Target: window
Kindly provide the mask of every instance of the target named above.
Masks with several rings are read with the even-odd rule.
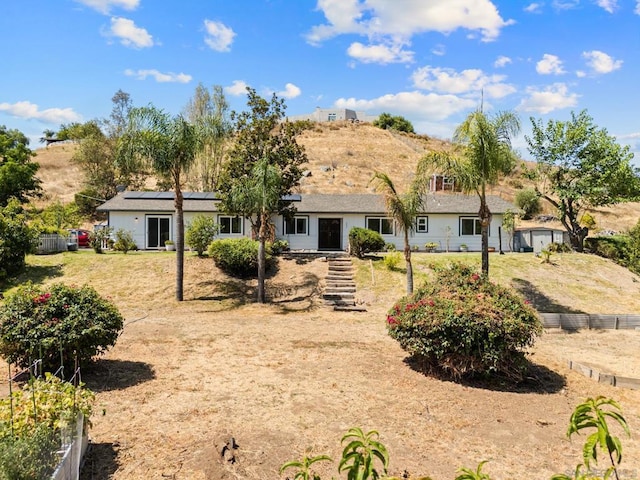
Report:
[[[476,217],[460,217],[460,229],[461,235],[481,235],[481,226],[480,219]]]
[[[308,217],[304,216],[297,216],[292,218],[284,220],[284,235],[308,235]]]
[[[416,232],[421,233],[427,233],[428,231],[428,217],[424,216],[422,217],[417,217],[416,220],[416,224],[415,226]]]
[[[228,234],[226,235],[235,234],[242,234],[242,221],[241,217],[235,216],[236,217],[226,216],[219,216],[218,221],[220,228],[220,234]]]
[[[329,122],[334,121],[336,121],[337,118],[336,113],[329,113],[328,116],[328,120]]]
[[[375,231],[383,235],[394,235],[393,221],[391,218],[373,217],[368,217],[366,220],[367,229]]]

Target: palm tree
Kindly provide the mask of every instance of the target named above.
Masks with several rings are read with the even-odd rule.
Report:
[[[184,251],[184,234],[183,195],[181,187],[183,173],[190,167],[202,144],[200,131],[180,115],[173,117],[151,105],[147,107],[132,108],[128,117],[128,123],[118,145],[118,161],[131,165],[148,166],[162,179],[170,179],[174,192],[174,203],[176,219],[176,300],[183,301]]]
[[[277,213],[280,207],[281,198],[280,194],[283,181],[282,173],[276,165],[271,164],[266,157],[255,164],[249,177],[244,177],[232,186],[226,205],[233,212],[241,212],[249,218],[257,234],[259,244],[258,251],[258,288],[257,301],[264,304],[266,300],[265,289],[266,263],[266,242],[272,235],[273,230],[270,216]]]
[[[409,234],[414,231],[416,217],[420,212],[423,206],[422,195],[420,185],[415,181],[406,194],[399,194],[393,182],[387,174],[376,171],[371,181],[376,183],[376,190],[381,191],[384,196],[385,205],[388,213],[398,227],[403,232],[404,238],[404,257],[406,262],[407,280],[407,295],[413,294],[413,275],[411,259],[411,246],[409,242]]]
[[[511,138],[520,132],[520,123],[517,115],[511,112],[501,112],[492,117],[487,116],[481,109],[469,114],[463,123],[456,129],[453,140],[459,147],[459,155],[433,154],[426,158],[425,161],[434,163],[448,176],[455,177],[456,183],[466,194],[475,192],[480,200],[480,208],[478,214],[481,226],[482,258],[482,273],[489,275],[488,236],[492,215],[486,201],[486,193],[487,187],[495,185],[501,175],[509,172],[515,165],[516,155],[511,146]]]

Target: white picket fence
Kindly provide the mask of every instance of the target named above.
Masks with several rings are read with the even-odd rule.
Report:
[[[39,236],[39,241],[36,252],[38,254],[46,254],[62,252],[67,250],[68,238],[57,234],[44,234]]]

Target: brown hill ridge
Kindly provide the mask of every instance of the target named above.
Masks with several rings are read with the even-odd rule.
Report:
[[[301,183],[299,191],[303,193],[365,193],[374,191],[369,183],[376,170],[388,173],[398,188],[402,191],[413,179],[418,161],[428,152],[446,150],[451,148],[450,142],[421,135],[407,134],[380,129],[369,124],[355,124],[344,122],[318,124],[301,134],[298,140],[305,148],[309,161],[306,167],[307,172]],[[38,176],[42,180],[45,196],[36,203],[42,205],[57,201],[65,203],[73,201],[74,194],[82,189],[83,176],[81,170],[70,160],[76,147],[71,142],[38,149],[36,160],[40,165]],[[640,217],[640,203],[629,203],[596,209],[593,213],[600,229],[623,231],[635,225]],[[526,182],[516,176],[506,178],[490,192],[512,202],[519,189],[526,187]],[[562,227],[559,223],[553,222],[553,226]]]

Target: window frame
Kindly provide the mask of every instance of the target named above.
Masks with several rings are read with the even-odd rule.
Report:
[[[365,228],[376,232],[383,236],[395,236],[395,222],[392,217],[376,216],[366,216],[365,219]],[[387,221],[391,228],[391,233],[384,233],[382,228],[384,221]],[[377,220],[379,223],[379,229],[370,228],[369,223],[372,220]]]
[[[418,233],[428,233],[429,231],[429,218],[428,216],[420,215],[422,216],[417,216],[415,220],[415,232]],[[424,220],[424,227],[422,230],[420,227],[420,220]]]
[[[303,215],[296,215],[288,219],[283,217],[283,234],[288,236],[295,235],[301,236],[304,235],[309,235],[309,216]],[[304,220],[304,231],[298,231],[298,220]],[[293,224],[294,228],[293,232],[289,231],[289,221]]]
[[[481,236],[481,219],[476,216],[460,216],[459,219],[459,236]],[[473,221],[473,233],[464,233],[463,222],[466,221]]]
[[[244,223],[242,217],[238,216],[228,215],[218,215],[217,222],[220,227],[219,235],[224,235],[231,236],[236,235],[241,236],[244,232]],[[222,227],[223,221],[229,219],[229,232],[224,232]],[[234,220],[238,220],[239,231],[234,231]]]

